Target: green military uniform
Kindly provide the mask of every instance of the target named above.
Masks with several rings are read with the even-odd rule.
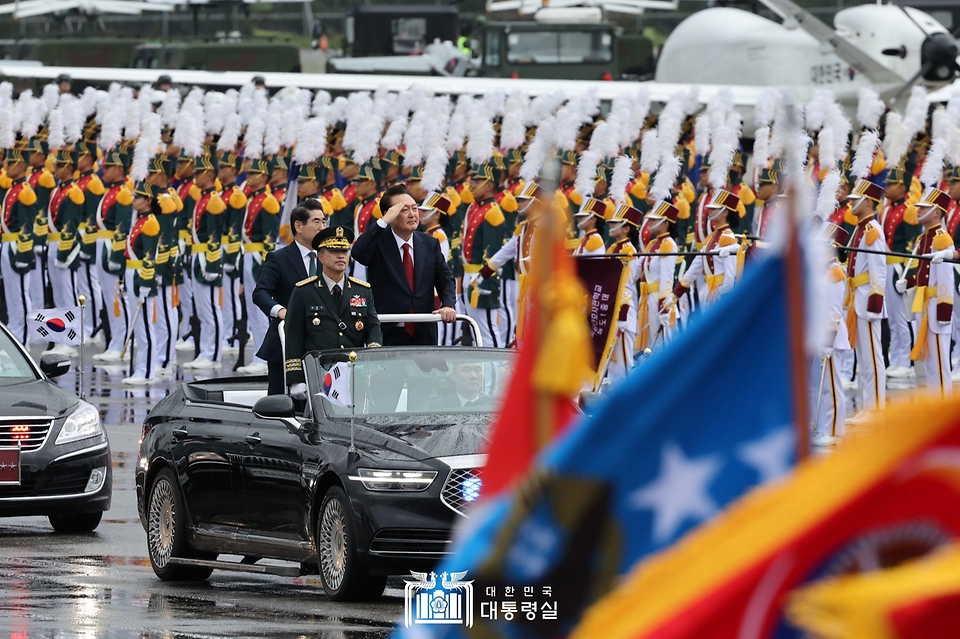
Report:
[[[344,277],[342,294],[337,302],[333,291],[329,290],[322,274],[298,282],[287,307],[285,326],[285,341],[287,383],[291,385],[305,382],[301,359],[307,352],[316,351],[381,346],[382,332],[375,308],[372,291],[369,284],[353,277]],[[319,232],[314,242],[315,249],[349,250],[353,233],[341,227],[332,227]]]

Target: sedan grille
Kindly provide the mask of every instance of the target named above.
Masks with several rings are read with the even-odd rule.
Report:
[[[441,501],[458,514],[466,516],[466,509],[468,504],[476,500],[479,496],[481,484],[481,468],[457,468],[451,470],[441,492]]]
[[[395,528],[379,530],[370,544],[370,551],[376,553],[393,554],[438,555],[447,553],[450,542],[450,531],[434,529],[408,529]]]
[[[52,421],[48,419],[22,419],[6,419],[0,420],[0,448],[16,448],[19,444],[24,452],[36,450],[41,448],[52,426]]]

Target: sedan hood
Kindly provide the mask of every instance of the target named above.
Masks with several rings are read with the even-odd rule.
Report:
[[[3,417],[62,417],[77,405],[78,400],[75,394],[60,387],[46,379],[40,380],[31,380],[9,384],[0,384],[0,406],[3,406]]]
[[[414,415],[357,418],[357,424],[363,427],[369,443],[380,450],[365,450],[383,459],[412,458],[416,459],[477,454],[484,452],[487,446],[492,415],[486,414],[432,414],[419,417]],[[364,448],[358,440],[358,448]]]

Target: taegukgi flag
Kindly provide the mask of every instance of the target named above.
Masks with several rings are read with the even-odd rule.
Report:
[[[50,341],[75,346],[80,346],[82,337],[82,330],[79,306],[70,308],[62,308],[46,309],[37,313],[32,317],[28,317],[28,330],[42,341]]]
[[[336,364],[328,371],[324,377],[322,389],[320,395],[324,397],[334,404],[349,409],[352,405],[352,368],[347,362],[341,362]]]

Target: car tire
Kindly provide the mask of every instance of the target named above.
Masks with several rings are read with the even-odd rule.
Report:
[[[185,511],[175,476],[169,469],[165,468],[158,473],[152,485],[147,502],[147,538],[148,552],[154,573],[163,581],[202,581],[209,577],[213,569],[208,567],[190,566],[169,563],[173,557],[190,558],[195,556],[187,541],[186,532]]]
[[[51,525],[57,533],[85,533],[94,531],[100,523],[102,518],[102,512],[95,512],[93,513],[74,513],[54,515],[48,516]]]
[[[371,576],[359,562],[349,501],[345,493],[340,487],[334,486],[327,491],[320,507],[316,529],[316,544],[322,584],[327,595],[334,601],[353,601],[378,599],[382,594],[386,583],[386,576]]]

